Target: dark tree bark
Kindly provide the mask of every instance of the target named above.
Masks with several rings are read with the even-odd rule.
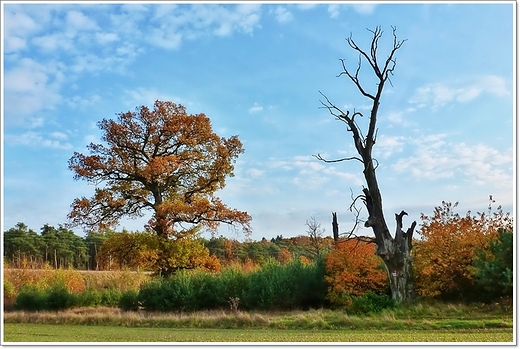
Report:
[[[393,238],[384,217],[381,195],[376,176],[377,161],[372,158],[372,149],[376,142],[377,132],[376,126],[378,109],[385,84],[393,73],[396,63],[394,55],[403,44],[405,40],[398,41],[395,28],[393,28],[393,45],[390,53],[382,65],[378,61],[377,53],[379,40],[382,36],[383,32],[379,26],[374,31],[369,30],[373,35],[369,54],[358,47],[350,35],[347,41],[350,47],[359,53],[360,57],[356,71],[352,73],[346,68],[345,61],[341,60],[343,70],[338,76],[346,75],[355,85],[361,94],[372,101],[372,106],[368,123],[368,129],[365,136],[355,120],[356,117],[363,117],[362,113],[354,111],[351,116],[349,111],[344,112],[334,104],[324,95],[325,101],[321,103],[335,118],[347,124],[347,129],[352,135],[354,144],[359,156],[350,157],[334,160],[326,160],[318,154],[317,158],[325,162],[337,162],[349,160],[357,160],[363,164],[363,172],[367,187],[363,189],[363,199],[368,212],[368,218],[365,222],[365,227],[372,228],[377,246],[377,253],[383,260],[387,270],[393,298],[399,303],[411,300],[414,294],[414,287],[411,256],[412,238],[416,223],[414,221],[405,233],[402,229],[402,221],[405,211],[395,215],[396,223],[396,232]],[[377,78],[377,89],[374,94],[364,89],[359,79],[359,75],[362,60],[367,61]]]
[[[333,238],[335,243],[337,243],[339,239],[339,228],[337,220],[337,216],[336,212],[333,212],[332,215],[333,215],[332,224]]]

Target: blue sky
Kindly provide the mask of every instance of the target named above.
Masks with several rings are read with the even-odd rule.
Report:
[[[372,30],[379,24],[384,32],[380,42],[380,53],[386,55],[392,39],[391,25],[396,27],[398,38],[408,40],[396,54],[397,64],[391,85],[387,84],[379,109],[378,138],[373,153],[380,163],[377,174],[390,229],[394,231],[394,214],[404,209],[409,213],[403,224],[420,219],[420,213],[430,214],[443,201],[459,202],[460,213],[486,211],[489,194],[510,213],[515,202],[514,165],[514,3],[347,3],[258,3],[152,4],[24,3],[2,2],[3,10],[3,116],[3,231],[22,221],[37,232],[45,224],[65,224],[70,205],[77,196],[92,196],[94,188],[83,181],[75,181],[66,164],[74,151],[87,153],[86,144],[100,141],[96,122],[142,105],[152,105],[155,99],[168,100],[185,105],[189,113],[205,113],[212,121],[213,129],[222,136],[238,135],[246,149],[236,163],[235,175],[218,195],[231,207],[247,211],[252,217],[253,239],[306,235],[306,221],[314,216],[330,236],[331,212],[337,211],[341,232],[349,230],[354,218],[349,212],[351,189],[357,196],[364,183],[359,162],[323,163],[311,156],[319,153],[330,159],[355,155],[352,138],[343,125],[320,107],[321,91],[337,105],[369,114],[368,100],[361,96],[347,77],[335,77],[341,72],[340,57],[354,70],[359,56],[345,43],[351,32],[358,46],[368,49]],[[123,221],[119,229],[142,230],[147,218]],[[369,90],[376,85],[366,64],[359,75]],[[244,238],[224,226],[220,232],[227,237]]]

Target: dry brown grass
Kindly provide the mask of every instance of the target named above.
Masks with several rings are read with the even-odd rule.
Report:
[[[106,288],[115,288],[121,291],[132,289],[137,290],[141,284],[148,280],[150,276],[149,273],[136,272],[130,271],[89,271],[66,269],[10,269],[4,268],[4,282],[9,281],[14,287],[15,293],[18,293],[22,286],[29,284],[44,288],[56,281],[63,280],[68,288],[71,292],[78,293],[87,288],[92,288],[100,291]]]
[[[4,268],[4,310],[12,309],[15,300],[21,288],[25,285],[33,285],[42,290],[58,282],[63,282],[69,291],[77,294],[87,289],[95,289],[101,292],[105,289],[113,288],[123,292],[129,290],[138,290],[141,284],[147,281],[150,277],[149,273],[126,271],[84,271],[68,269],[20,269]]]
[[[47,311],[43,312],[11,311],[4,313],[4,322],[9,323],[73,324],[94,325],[104,324],[122,326],[145,327],[194,327],[198,328],[205,327],[218,327],[230,328],[267,326],[278,316],[274,313],[262,313],[236,312],[220,310],[204,311],[187,313],[179,312],[168,312],[124,311],[118,308],[104,307],[79,307],[56,312]]]

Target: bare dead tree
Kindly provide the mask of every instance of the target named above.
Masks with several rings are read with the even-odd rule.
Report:
[[[306,226],[308,227],[307,232],[310,240],[313,253],[318,258],[323,251],[323,242],[322,240],[325,229],[321,228],[321,224],[314,218],[316,217],[312,217],[306,221]]]
[[[387,270],[393,298],[399,303],[411,300],[414,295],[414,288],[412,262],[410,254],[412,247],[412,235],[416,225],[415,220],[406,231],[402,231],[403,223],[403,216],[408,215],[405,211],[395,214],[396,226],[396,234],[392,237],[383,214],[382,199],[375,172],[379,162],[372,157],[372,150],[377,138],[377,115],[383,90],[386,82],[391,82],[389,78],[393,73],[396,66],[395,54],[402,46],[406,40],[397,40],[396,27],[392,27],[393,39],[392,49],[382,64],[378,61],[378,44],[383,32],[379,26],[373,30],[367,29],[373,34],[369,51],[364,51],[356,44],[351,35],[347,40],[348,45],[360,55],[355,73],[348,70],[345,60],[341,59],[342,70],[338,77],[347,76],[354,84],[362,95],[370,100],[372,104],[367,131],[364,135],[355,118],[363,117],[363,114],[354,110],[352,114],[348,111],[344,111],[330,101],[324,94],[320,92],[325,100],[321,101],[322,107],[327,109],[337,119],[347,125],[347,131],[352,134],[354,144],[358,155],[339,159],[331,160],[324,159],[321,155],[315,155],[316,159],[329,163],[353,160],[359,161],[363,166],[363,172],[367,187],[362,189],[363,194],[354,199],[350,208],[351,212],[355,201],[361,199],[368,212],[368,218],[363,225],[372,229],[375,237],[372,241],[377,244],[377,253],[383,260]],[[377,78],[377,89],[374,93],[365,88],[360,81],[359,76],[362,61],[367,62]]]

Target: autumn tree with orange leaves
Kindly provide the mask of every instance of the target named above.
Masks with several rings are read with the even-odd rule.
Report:
[[[84,180],[96,185],[94,196],[89,199],[84,197],[75,199],[68,217],[71,226],[82,226],[88,229],[107,229],[116,225],[122,217],[138,218],[150,210],[153,214],[146,228],[153,230],[164,243],[193,238],[197,230],[201,227],[214,231],[223,223],[241,227],[246,233],[250,233],[250,216],[245,212],[227,207],[214,193],[224,187],[226,178],[233,176],[235,161],[243,151],[242,144],[236,135],[229,138],[220,137],[212,131],[210,120],[205,114],[188,114],[184,106],[170,102],[157,100],[152,110],[145,106],[138,107],[135,112],[118,113],[117,120],[104,119],[98,123],[104,144],[91,143],[87,147],[91,155],[75,152],[69,161],[69,168],[73,171],[75,180]],[[167,263],[160,268],[165,273],[172,272]]]
[[[491,240],[496,238],[500,229],[512,231],[513,219],[508,213],[504,213],[499,205],[495,213],[491,211],[492,196],[489,204],[488,213],[478,213],[474,215],[469,212],[462,216],[454,211],[458,204],[443,201],[441,205],[435,208],[432,216],[421,215],[423,223],[419,232],[420,239],[416,241],[416,246],[414,250],[414,272],[416,279],[416,292],[423,297],[450,300],[476,300],[480,293],[477,283],[475,263],[478,250],[482,253],[489,253],[489,245]]]
[[[388,286],[387,276],[382,259],[375,254],[376,245],[374,244],[352,239],[339,242],[325,257],[326,269],[326,274],[325,279],[328,284],[328,290],[327,297],[332,304],[338,306],[348,306],[352,297],[361,296],[367,292],[384,293]]]

